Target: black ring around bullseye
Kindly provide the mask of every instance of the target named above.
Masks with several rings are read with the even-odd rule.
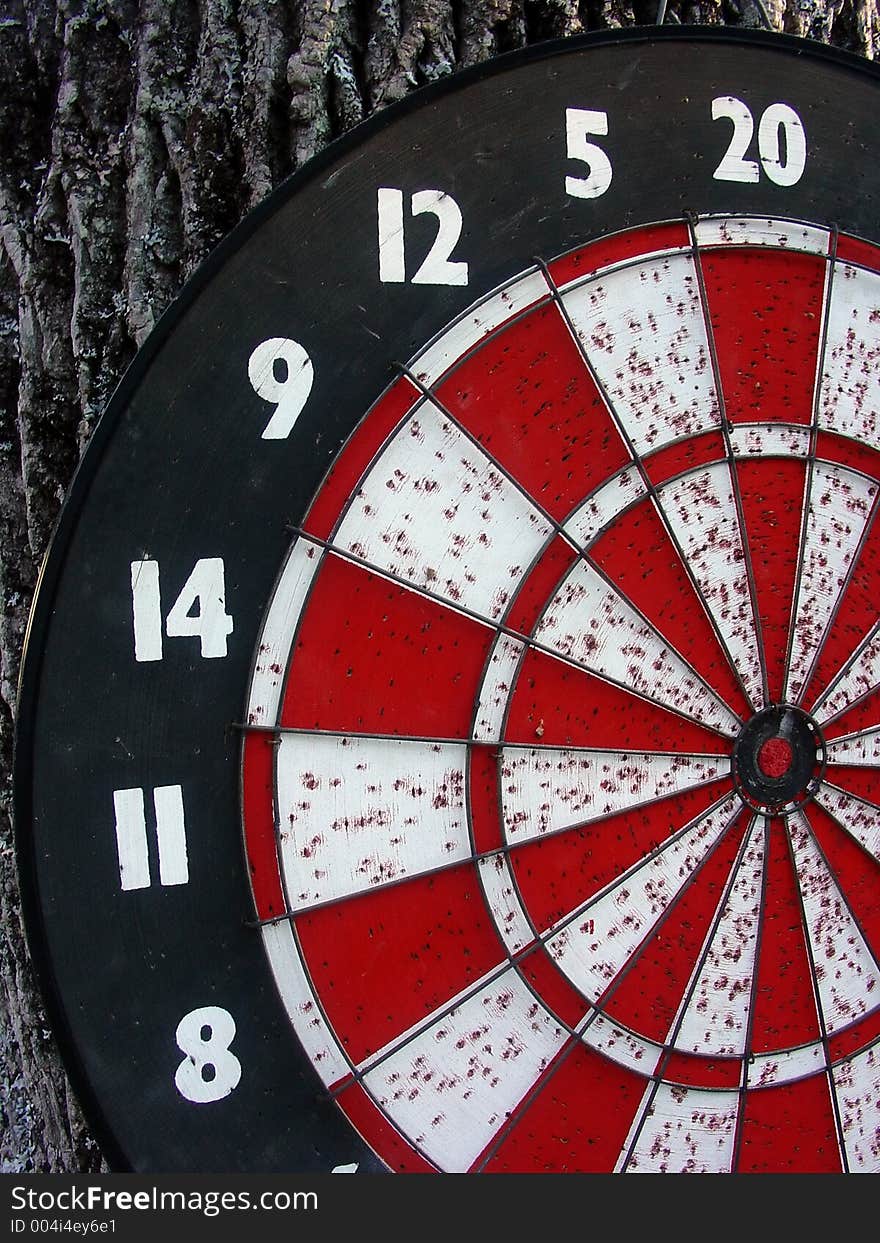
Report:
[[[750,808],[761,812],[794,811],[812,799],[824,774],[826,764],[824,739],[816,721],[799,707],[785,704],[769,707],[756,714],[745,723],[735,743],[732,758],[732,775],[738,792]]]

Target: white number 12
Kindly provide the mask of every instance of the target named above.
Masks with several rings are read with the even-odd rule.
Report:
[[[423,190],[412,194],[410,201],[411,215],[432,214],[438,219],[438,230],[430,250],[410,279],[412,284],[463,286],[468,285],[468,262],[452,261],[450,257],[461,236],[463,219],[460,207],[450,195],[440,190]],[[379,187],[377,196],[379,280],[384,283],[404,283],[406,279],[404,196],[401,190],[390,187]]]

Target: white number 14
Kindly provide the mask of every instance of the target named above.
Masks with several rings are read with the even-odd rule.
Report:
[[[233,620],[226,611],[224,565],[221,558],[203,558],[198,560],[165,619],[165,634],[169,637],[198,636],[202,658],[218,658],[227,656],[227,637],[233,630]],[[138,662],[162,660],[163,656],[162,610],[159,565],[154,559],[143,559],[131,562],[131,588],[135,658]]]

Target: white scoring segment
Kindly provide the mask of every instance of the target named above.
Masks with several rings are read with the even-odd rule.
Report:
[[[669,525],[753,705],[757,708],[763,707],[763,682],[756,629],[746,561],[730,469],[727,463],[721,462],[675,479],[658,490],[658,497]]]
[[[290,924],[287,920],[261,926],[263,942],[280,996],[292,1024],[312,1064],[326,1086],[332,1086],[349,1073],[350,1068],[315,999],[315,995],[305,972]]]
[[[763,820],[756,817],[751,826],[749,839],[719,921],[711,937],[700,973],[689,996],[674,1043],[676,1048],[706,1055],[741,1055],[746,1051],[759,920],[763,899],[764,845]]]
[[[410,368],[426,386],[432,385],[467,352],[511,318],[539,301],[550,297],[550,288],[541,272],[531,272],[513,280],[468,310],[410,362]]]
[[[247,719],[249,725],[274,726],[278,719],[278,709],[293,636],[308,592],[323,555],[321,548],[300,538],[291,548],[272,598],[260,637],[249,695]]]
[[[752,1054],[748,1067],[748,1083],[750,1087],[759,1088],[785,1083],[804,1078],[826,1067],[826,1053],[824,1044],[819,1041],[780,1052]]]
[[[280,740],[277,761],[277,787],[281,861],[292,911],[351,895],[471,857],[465,802],[465,745],[287,733]]]
[[[660,1083],[650,1101],[650,1105],[626,1168],[626,1173],[726,1173],[731,1169],[739,1108],[739,1094],[735,1091],[711,1091]]]
[[[826,747],[826,757],[830,763],[875,767],[880,765],[880,727],[830,742]],[[878,797],[880,797],[880,788],[878,788]]]
[[[442,599],[493,620],[499,619],[517,584],[553,530],[515,485],[431,401],[422,402],[397,432],[366,475],[332,543],[366,563],[393,574]]]
[[[726,831],[740,810],[739,800],[732,795],[680,833],[661,849],[562,922],[561,930],[546,940],[547,949],[558,965],[587,999],[594,1001],[601,996],[673,903],[695,870]]]
[[[810,450],[811,431],[809,427],[782,423],[737,423],[730,428],[729,441],[734,457],[762,457],[777,456],[787,458],[807,458]]]
[[[677,439],[720,426],[720,415],[699,285],[692,255],[675,254],[654,258],[612,271],[564,292],[561,298],[583,349],[637,455],[643,455]]]
[[[510,954],[515,955],[535,940],[535,935],[522,904],[507,857],[503,854],[499,853],[479,859],[480,878],[486,902],[491,913],[497,930]]]
[[[564,530],[580,548],[586,548],[617,515],[647,494],[647,486],[635,465],[624,469],[603,484],[579,507],[574,511],[564,525]]]
[[[816,802],[821,806],[857,841],[880,863],[880,812],[877,807],[845,791],[827,783],[823,783],[816,796]]]
[[[880,972],[872,954],[851,914],[836,882],[819,850],[802,814],[798,812],[789,817],[789,831],[804,908],[807,931],[826,1031],[831,1035],[848,1026],[875,1008],[880,997]]]
[[[497,742],[501,737],[506,707],[525,645],[521,641],[502,633],[498,635],[493,645],[479,695],[473,729],[474,739],[483,742]]]
[[[437,1019],[426,1029],[401,1037],[400,1047],[365,1073],[362,1083],[397,1127],[446,1173],[467,1172],[564,1045],[569,1034],[537,1000],[513,967],[492,982]]]
[[[534,632],[535,641],[577,662],[581,667],[610,679],[662,705],[674,708],[692,719],[731,735],[737,732],[739,722],[723,702],[670,647],[669,642],[629,605],[622,595],[585,560],[577,561],[546,609]]]
[[[650,1076],[656,1072],[664,1053],[663,1046],[616,1025],[597,1011],[592,1011],[597,1016],[584,1023],[579,1036],[585,1045],[643,1076]]]
[[[507,841],[514,845],[644,804],[710,781],[729,772],[729,759],[718,756],[682,755],[606,751],[586,752],[563,749],[540,749],[504,748],[502,752],[501,779],[503,825]]]
[[[831,291],[818,418],[820,425],[874,447],[880,447],[880,275],[845,263],[837,263],[834,269]]]
[[[832,1075],[840,1116],[840,1125],[849,1173],[876,1173],[880,1164],[880,1134],[878,1130],[877,1103],[880,1098],[880,1046],[876,1043],[856,1056],[834,1067]]]
[[[646,1076],[656,1074],[672,1041],[671,1032],[665,1047],[599,1016],[583,1023],[580,1037],[582,1042],[616,1062]],[[764,1087],[791,1082],[824,1069],[826,1065],[825,1047],[819,1040],[811,1044],[780,1052],[753,1055],[748,1064],[748,1084],[753,1087]],[[711,1051],[704,1048],[701,1052],[710,1056]]]
[[[839,715],[855,702],[878,688],[878,676],[877,671],[880,666],[880,622],[871,630],[846,666],[816,701],[811,710],[817,721],[822,724]]]
[[[859,549],[877,494],[877,484],[842,466],[816,462],[812,474],[805,535],[801,555],[801,572],[794,614],[791,649],[785,694],[789,702],[798,702],[841,595],[848,581],[848,572]]]
[[[762,246],[827,255],[829,250],[830,236],[829,231],[807,224],[794,221],[752,217],[709,216],[701,219],[695,225],[694,233],[697,244],[701,247],[728,245],[741,246]]]

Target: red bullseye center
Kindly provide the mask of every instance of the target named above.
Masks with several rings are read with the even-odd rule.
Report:
[[[758,752],[757,761],[760,770],[766,777],[774,779],[782,777],[790,768],[793,757],[792,749],[788,741],[781,737],[773,737],[766,740],[761,746]]]

